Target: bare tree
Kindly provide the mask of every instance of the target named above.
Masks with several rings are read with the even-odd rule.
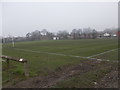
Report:
[[[60,30],[57,34],[57,36],[61,39],[68,39],[68,37],[69,33],[65,30],[61,31]]]
[[[36,30],[32,32],[31,33],[31,39],[34,40],[40,40],[41,39],[41,35],[40,31]]]
[[[31,39],[31,33],[27,33],[26,35],[26,39],[29,40]]]
[[[46,36],[48,39],[54,39],[52,38],[56,35],[52,34],[54,33],[48,32],[47,31]]]
[[[77,29],[73,29],[71,33],[71,34],[73,37],[73,39],[76,39],[77,37]]]
[[[97,38],[98,35],[96,30],[94,28],[92,32],[92,37],[93,39]]]
[[[46,35],[48,31],[46,30],[48,29],[43,29],[41,32],[42,35]]]
[[[79,40],[80,38],[81,40],[82,30],[82,29],[78,29],[77,32]]]

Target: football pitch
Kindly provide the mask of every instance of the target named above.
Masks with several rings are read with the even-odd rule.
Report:
[[[110,39],[90,39],[72,40],[47,40],[35,41],[19,42],[15,42],[15,47],[13,48],[11,43],[9,43],[3,44],[2,49],[2,54],[7,56],[23,58],[28,60],[30,75],[30,77],[41,76],[46,76],[50,73],[55,71],[62,67],[69,67],[73,65],[76,65],[80,63],[85,60],[94,59],[107,61],[109,63],[113,63],[118,61],[118,43],[117,39],[113,38],[108,38]],[[10,61],[10,68],[8,71],[6,68],[6,62],[3,62],[3,85],[10,83],[11,84],[15,84],[26,79],[23,74],[24,73],[23,68],[23,64],[12,61]],[[66,87],[63,85],[67,85],[72,84],[73,86],[78,85],[75,87],[79,87],[80,85],[84,87],[83,83],[79,85],[74,83],[74,84],[72,83],[76,80],[75,78],[72,82],[70,78],[69,80],[65,81],[65,80],[60,83],[54,87]],[[95,75],[91,75],[91,72],[88,72],[87,71],[86,77],[90,77],[88,75],[93,76]],[[102,71],[97,73],[102,74],[103,77],[104,75],[103,70],[102,72]],[[107,70],[103,69],[105,70],[104,72],[107,73],[111,69]],[[85,75],[81,76],[81,77],[85,78]],[[81,78],[75,77],[79,80]],[[91,84],[88,83],[86,84],[89,84],[88,86]],[[92,71],[94,74],[95,72],[94,70],[94,72]]]

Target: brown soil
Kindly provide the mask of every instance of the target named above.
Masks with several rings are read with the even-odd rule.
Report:
[[[96,88],[117,88],[118,86],[118,71],[113,71],[107,74],[97,83]]]
[[[89,71],[91,71],[101,67],[111,67],[112,70],[112,65],[112,64],[107,62],[107,64],[105,61],[89,60],[85,60],[83,61],[79,64],[77,65],[73,65],[68,67],[68,65],[66,68],[66,66],[59,68],[54,72],[50,73],[48,76],[42,76],[42,77],[40,76],[32,78],[29,79],[16,84],[17,85],[11,86],[5,86],[5,88],[48,88],[52,87],[57,84],[57,83],[61,81],[69,78],[72,77],[80,75]],[[117,71],[113,71],[112,72],[108,74],[108,75],[104,77],[98,82],[97,81],[97,85],[94,87],[111,87],[109,88],[117,87]],[[114,67],[113,69],[114,70]]]

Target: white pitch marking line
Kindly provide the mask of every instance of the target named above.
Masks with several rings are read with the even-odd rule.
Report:
[[[114,49],[107,51],[97,54],[90,56],[89,57],[89,58],[101,55],[109,52],[114,51],[118,49],[120,48],[118,48],[116,49]]]
[[[17,48],[13,48],[15,49],[25,51],[37,53],[44,53],[52,55],[56,55],[63,56],[68,56],[78,58],[89,59],[101,61],[109,61],[111,60],[101,59],[96,58],[86,57],[80,56],[68,55],[57,53],[52,53],[46,52],[36,51],[24,49]],[[117,61],[111,61],[114,62],[119,62]]]
[[[38,53],[44,53],[53,55],[66,56],[74,57],[81,58],[86,58],[88,57],[76,56],[72,55],[68,55],[57,53],[44,52],[31,50],[24,49],[14,48],[15,49],[25,51]]]

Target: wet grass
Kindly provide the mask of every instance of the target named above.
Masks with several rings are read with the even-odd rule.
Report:
[[[86,56],[84,57],[89,56],[103,52],[109,50],[113,49],[118,48],[117,44],[117,39],[87,39],[83,40],[61,40],[55,41],[51,40],[47,41],[37,41],[25,42],[21,42],[15,43],[15,48],[25,49],[29,50],[33,50],[37,51],[53,53],[59,53],[69,55]],[[39,75],[44,76],[44,75],[48,75],[49,72],[53,72],[54,71],[59,67],[61,67],[65,65],[70,65],[80,63],[80,60],[84,60],[80,58],[78,58],[66,56],[52,55],[44,53],[37,53],[25,51],[19,50],[12,48],[11,42],[7,44],[3,44],[3,49],[2,47],[3,52],[3,56],[4,55],[15,57],[24,58],[28,60],[29,67],[30,71],[30,77],[34,77]],[[3,84],[5,84],[9,82],[15,83],[18,81],[25,79],[24,74],[24,68],[23,64],[16,62],[10,61],[10,66],[11,66],[8,70],[6,67],[6,62],[3,62]],[[101,56],[100,58],[108,57],[107,58],[107,59],[114,60],[114,59],[117,60],[117,53],[116,51],[111,53],[111,57],[110,55]]]

